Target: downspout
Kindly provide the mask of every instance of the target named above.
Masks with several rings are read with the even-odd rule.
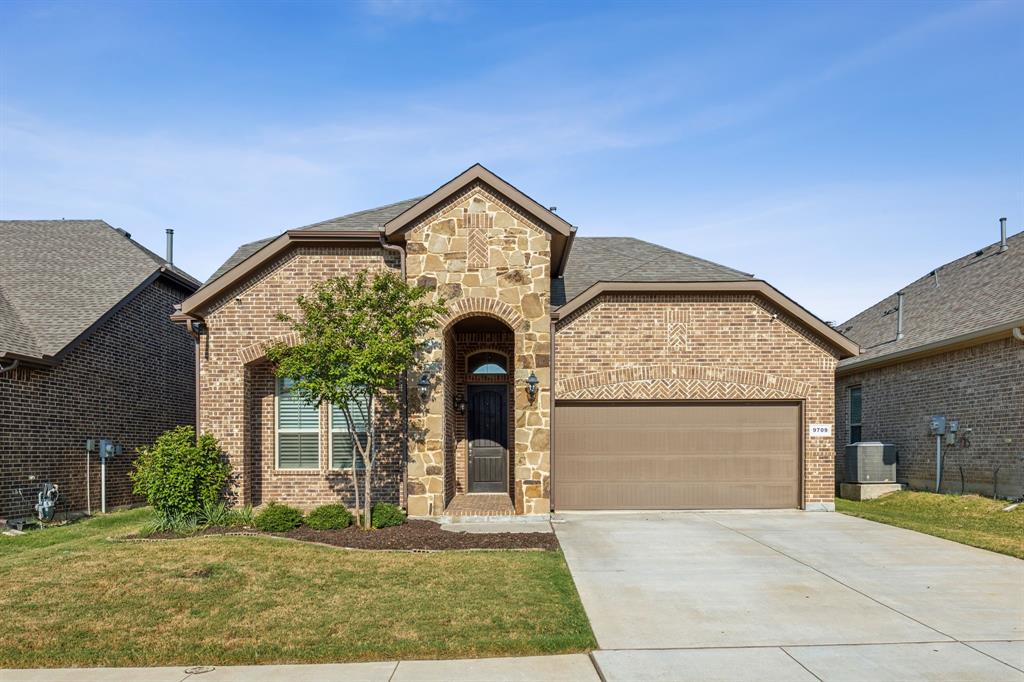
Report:
[[[194,319],[187,320],[186,325],[187,330],[193,337],[195,341],[195,379],[194,383],[195,421],[195,429],[197,437],[199,436],[201,431],[200,420],[201,415],[200,408],[200,400],[201,392],[200,388],[201,370],[201,341],[203,329],[205,328],[205,320],[201,317],[197,315],[193,315]]]
[[[403,373],[400,379],[400,389],[402,394],[401,403],[401,410],[403,422],[403,434],[401,450],[402,458],[402,485],[399,498],[399,504],[408,511],[407,497],[408,481],[408,451],[409,429],[409,411],[408,378],[407,373]],[[401,280],[406,283],[406,251],[399,245],[386,243],[383,231],[380,236],[380,244],[383,250],[399,253]]]
[[[0,366],[0,375],[10,372],[18,368],[20,364],[20,360],[14,359],[12,364],[6,367]]]
[[[556,321],[552,318],[550,322],[550,368],[549,379],[550,385],[549,390],[550,394],[549,409],[549,466],[550,470],[548,476],[550,493],[549,508],[549,513],[555,510],[555,417],[556,413],[555,402],[556,343]]]
[[[1012,333],[1013,337],[1019,341],[1024,342],[1024,328],[1020,327],[1016,327],[1012,329]]]

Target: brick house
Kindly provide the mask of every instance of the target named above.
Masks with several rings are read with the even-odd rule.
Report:
[[[218,437],[237,474],[236,494],[251,505],[275,499],[306,507],[337,499],[351,502],[351,437],[329,406],[300,405],[265,357],[267,344],[290,336],[275,314],[296,311],[295,298],[320,280],[364,270],[394,269],[449,302],[423,373],[431,386],[421,398],[418,373],[408,378],[401,410],[375,419],[381,446],[373,482],[376,497],[405,505],[412,515],[496,513],[542,514],[554,509],[768,507],[833,508],[833,381],[837,362],[858,352],[854,344],[766,283],[742,272],[633,238],[577,238],[574,225],[477,164],[428,195],[314,224],[244,245],[177,312],[175,320],[201,328],[198,411],[200,427]]]
[[[942,492],[972,492],[1009,497],[1024,495],[1024,233],[1018,233],[939,267],[836,327],[862,345],[862,355],[839,362],[835,393],[837,421],[837,480],[842,480],[844,444],[858,440],[892,442],[898,447],[897,480],[916,489],[934,489],[936,480],[936,438],[930,431],[929,418],[936,415],[958,422],[958,433],[942,439]]]
[[[132,240],[128,234],[98,220],[0,221],[0,490],[0,520],[31,517],[40,482],[57,483],[61,493],[59,512],[101,509],[99,452],[86,453],[86,439],[110,439],[125,452],[109,461],[106,504],[110,507],[136,503],[127,474],[135,451],[172,426],[194,423],[194,338],[167,318],[177,304],[198,288],[199,283]]]

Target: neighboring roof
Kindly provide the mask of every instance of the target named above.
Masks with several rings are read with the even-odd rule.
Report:
[[[293,229],[298,230],[339,231],[357,231],[380,232],[384,224],[420,201],[424,197],[417,197],[365,210]],[[279,234],[242,245],[207,279],[203,286],[206,286],[277,238]]]
[[[50,361],[151,278],[166,276],[190,291],[196,289],[200,283],[102,220],[0,220],[0,356]]]
[[[552,281],[552,305],[559,306],[575,298],[597,282],[618,281],[644,282],[673,281],[691,282],[700,281],[730,281],[751,279],[752,275],[728,267],[655,244],[630,237],[598,237],[586,238],[576,237],[562,278]]]
[[[998,242],[946,264],[903,288],[903,338],[897,341],[897,296],[895,292],[836,328],[862,345],[863,351],[860,356],[840,364],[840,372],[893,362],[908,356],[963,342],[983,339],[987,333],[1007,333],[1010,327],[1024,324],[1024,231],[1008,238],[1008,249],[1002,253]]]
[[[808,330],[837,350],[840,358],[854,357],[859,351],[857,344],[844,336],[791,299],[764,281],[747,278],[738,280],[672,281],[602,281],[594,284],[578,296],[552,313],[553,320],[563,319],[603,294],[638,293],[734,293],[755,294],[770,302],[801,323]]]

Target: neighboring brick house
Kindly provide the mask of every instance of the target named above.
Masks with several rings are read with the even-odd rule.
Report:
[[[59,512],[101,509],[99,453],[86,454],[86,439],[110,439],[125,452],[109,461],[107,475],[107,507],[137,503],[127,476],[135,450],[172,426],[194,423],[194,337],[168,319],[175,306],[198,288],[198,282],[132,240],[129,235],[99,220],[0,221],[0,520],[31,517],[40,482],[57,483],[61,494]]]
[[[930,429],[930,416],[941,416],[958,422],[958,432],[942,444],[942,491],[963,491],[1010,497],[1024,495],[1024,233],[1017,234],[939,267],[836,328],[862,345],[862,355],[839,363],[835,393],[837,420],[837,478],[842,481],[844,444],[858,440],[892,442],[898,447],[897,480],[917,489],[934,489],[936,480],[936,439]]]
[[[553,509],[596,508],[833,507],[833,385],[836,362],[857,352],[854,344],[764,282],[732,269],[632,238],[576,238],[576,227],[478,164],[426,196],[314,224],[242,246],[174,316],[177,321],[202,328],[199,374],[200,427],[218,437],[238,476],[236,493],[251,505],[275,499],[306,507],[337,499],[352,503],[349,440],[327,404],[318,409],[298,402],[264,356],[268,343],[294,339],[276,313],[296,311],[295,298],[319,281],[365,269],[402,271],[407,280],[431,288],[448,302],[424,369],[431,386],[424,401],[416,388],[420,374],[410,375],[401,409],[379,417],[381,466],[373,481],[378,498],[401,503],[414,515],[497,513],[543,514]],[[811,425],[825,425],[824,435],[808,436]]]

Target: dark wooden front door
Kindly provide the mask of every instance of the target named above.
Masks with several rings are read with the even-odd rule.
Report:
[[[502,384],[468,386],[467,429],[469,448],[469,492],[487,492],[494,493],[507,492],[508,452],[507,446],[508,430],[507,387]]]

